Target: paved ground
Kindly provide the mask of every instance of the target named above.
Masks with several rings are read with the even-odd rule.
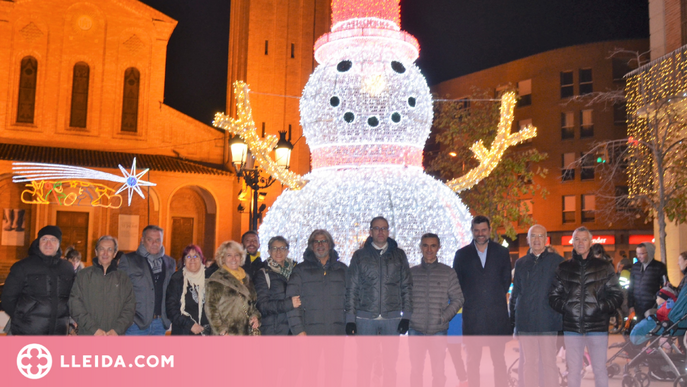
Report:
[[[490,357],[488,347],[485,347],[483,351],[483,359],[481,365],[481,371],[482,387],[489,387],[494,386]],[[459,385],[451,358],[447,355],[445,362],[445,367],[447,379],[446,386],[453,387]],[[506,362],[509,366],[517,359],[518,353],[516,350],[518,344],[517,340],[512,340],[507,344],[506,351]],[[409,384],[408,381],[410,370],[403,367],[398,367],[398,386],[405,386]],[[432,386],[430,363],[426,358],[424,378],[424,386]],[[622,387],[622,374],[615,376],[609,380],[609,387]],[[583,378],[582,387],[594,387],[594,382],[593,375],[588,374]],[[651,380],[650,387],[664,387],[673,386],[673,382],[662,382]],[[399,357],[408,356],[408,349],[407,342],[403,341],[399,348]],[[622,336],[618,335],[612,335],[609,339],[609,343],[619,342],[623,340]],[[353,369],[344,371],[344,385],[348,381],[346,375],[350,376],[356,372]],[[627,361],[624,359],[619,359],[615,361],[622,367]],[[609,357],[616,353],[619,349],[609,349]],[[559,362],[559,366],[563,370],[565,366],[564,362]],[[378,380],[373,380],[372,386],[377,385]],[[351,383],[356,381],[352,378]],[[413,387],[421,387],[419,386],[410,386]]]

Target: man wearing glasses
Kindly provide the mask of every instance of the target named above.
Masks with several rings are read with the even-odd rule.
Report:
[[[412,312],[411,292],[413,283],[406,254],[389,235],[389,223],[382,216],[373,218],[370,224],[370,234],[363,247],[355,252],[350,263],[346,293],[346,334],[351,335],[395,335],[407,333]],[[398,345],[398,341],[389,342],[388,352],[383,358],[383,370],[384,385],[395,385],[396,376],[395,367]],[[359,361],[358,386],[369,385],[372,362],[360,360],[365,357],[378,353],[378,348],[367,348],[359,342]]]
[[[521,352],[521,358],[524,362],[523,366],[524,386],[554,386],[559,385],[558,372],[556,361],[556,344],[558,331],[562,331],[562,316],[551,308],[548,301],[548,297],[558,266],[564,259],[556,253],[547,251],[547,230],[541,225],[536,224],[528,230],[527,240],[530,247],[528,254],[516,260],[512,294],[510,300],[510,318],[520,342]]]
[[[346,286],[346,278],[348,267],[343,263],[338,261],[339,257],[332,236],[326,230],[318,229],[309,236],[307,248],[303,255],[303,262],[296,265],[291,273],[286,291],[286,300],[291,298],[294,308],[287,312],[290,331],[295,335],[345,335],[345,322],[344,305]],[[343,369],[343,358],[344,354],[343,341],[330,340],[327,346],[320,346],[318,353],[313,353],[309,346],[297,347],[302,352],[293,354],[298,358],[308,359],[315,364],[319,364],[320,357],[324,356],[325,367],[315,367],[304,372],[302,385],[309,386],[318,385],[318,371],[323,372],[328,385],[334,387],[341,385]]]

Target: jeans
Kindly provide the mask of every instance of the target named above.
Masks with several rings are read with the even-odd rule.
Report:
[[[165,329],[161,318],[156,318],[151,323],[148,328],[141,330],[135,323],[130,327],[129,327],[125,333],[125,335],[141,336],[150,335],[166,335],[166,329]]]
[[[384,340],[380,338],[361,337],[356,341],[357,345],[358,363],[357,387],[362,387],[369,386],[371,382],[373,364],[378,363],[382,365],[383,386],[396,386],[396,364],[398,355],[399,339],[388,340]],[[368,319],[356,318],[357,336],[398,336],[398,327],[401,317],[390,319]],[[378,382],[374,385],[380,385]]]
[[[608,377],[606,365],[608,346],[608,333],[604,332],[593,332],[582,335],[578,333],[565,331],[564,336],[566,351],[566,357],[568,369],[568,387],[579,387],[581,383],[581,374],[583,367],[583,359],[585,346],[587,348],[594,375],[595,383],[595,387],[608,387]]]
[[[408,333],[409,337],[409,349],[411,366],[410,381],[410,386],[423,386],[423,375],[426,353],[429,352],[430,362],[432,370],[432,385],[435,387],[442,387],[446,384],[446,379],[444,366],[447,343],[447,331],[442,331],[431,335],[427,335],[411,328]]]

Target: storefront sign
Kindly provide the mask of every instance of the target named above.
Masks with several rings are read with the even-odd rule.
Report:
[[[654,235],[630,235],[629,238],[629,244],[633,245],[637,245],[646,242],[654,243],[655,241]]]
[[[604,245],[614,245],[615,243],[615,236],[613,235],[600,235],[596,236],[593,236],[592,243],[594,244],[598,243]],[[572,245],[572,236],[563,236],[562,241],[563,245]]]

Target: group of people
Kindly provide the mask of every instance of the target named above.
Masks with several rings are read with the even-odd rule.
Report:
[[[93,264],[83,269],[60,256],[61,230],[56,226],[45,226],[30,247],[28,257],[12,265],[2,296],[2,305],[11,318],[11,335],[56,335],[69,333],[70,319],[79,335],[163,335],[171,327],[172,335],[376,335],[447,336],[449,323],[462,307],[467,367],[462,364],[461,345],[449,345],[444,341],[410,339],[411,385],[421,385],[425,355],[429,353],[435,386],[445,385],[444,358],[447,347],[452,356],[458,377],[472,386],[480,386],[480,364],[483,346],[489,345],[496,386],[507,385],[505,344],[514,331],[520,339],[524,386],[558,386],[558,371],[555,363],[558,331],[564,331],[570,387],[578,387],[585,346],[588,350],[598,386],[608,385],[605,369],[609,315],[620,306],[624,298],[612,264],[591,254],[592,233],[583,226],[573,231],[573,255],[568,261],[546,247],[547,231],[541,224],[531,227],[527,236],[529,253],[517,261],[512,275],[509,250],[491,240],[490,220],[476,215],[471,224],[473,241],[456,252],[452,268],[439,262],[440,236],[428,232],[419,239],[422,263],[411,268],[405,253],[389,235],[389,222],[383,217],[372,218],[366,243],[352,255],[349,266],[340,261],[331,233],[321,229],[312,232],[300,264],[289,258],[289,241],[278,235],[268,241],[269,257],[262,261],[259,236],[254,230],[244,234],[240,243],[230,240],[219,245],[212,259],[207,259],[198,245],[186,246],[178,263],[164,252],[162,228],[152,225],[144,228],[139,248],[117,259],[118,239],[108,235],[97,239]],[[653,259],[653,244],[642,244],[637,250],[639,262],[632,269],[628,303],[639,315],[651,307],[647,296],[665,283],[665,265]],[[384,349],[364,340],[358,347],[358,385],[368,385],[374,361],[361,361],[381,351],[389,352],[381,357],[384,385],[395,385],[398,340]],[[341,381],[342,361],[335,361],[329,380]],[[507,296],[512,278],[513,286],[510,303]]]

